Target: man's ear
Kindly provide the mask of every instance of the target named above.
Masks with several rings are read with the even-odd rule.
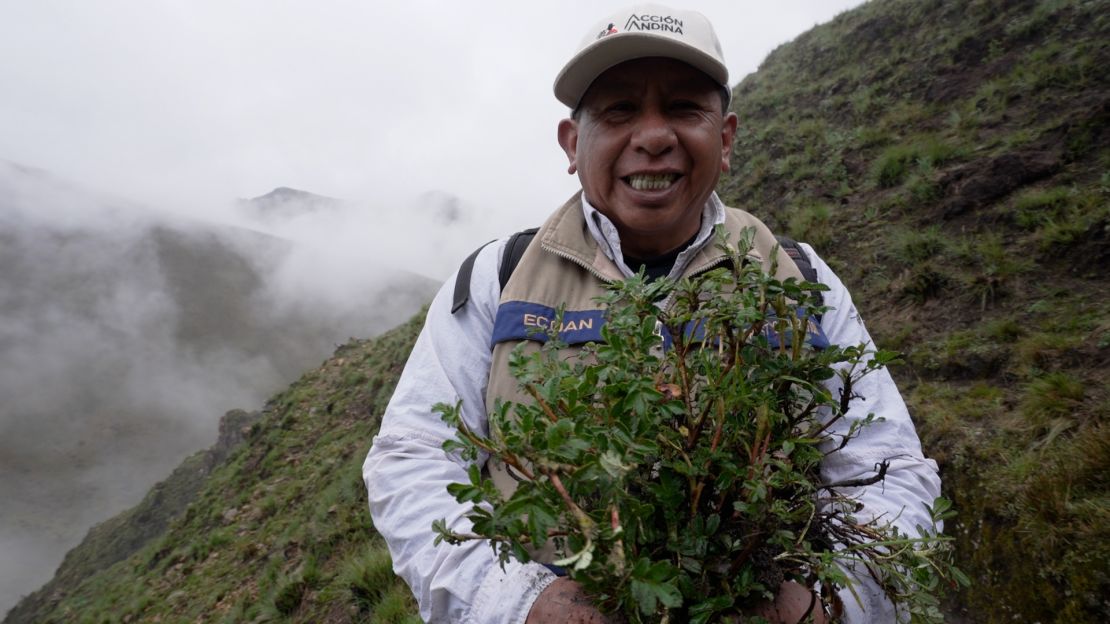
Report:
[[[568,170],[568,174],[574,174],[577,170],[577,160],[576,156],[577,148],[578,131],[577,127],[578,123],[576,120],[568,118],[560,121],[558,127],[558,140],[560,145],[566,154],[569,162]]]
[[[734,112],[730,112],[724,117],[721,130],[722,148],[722,154],[721,171],[727,173],[730,168],[730,160],[734,137],[738,124],[738,117]]]

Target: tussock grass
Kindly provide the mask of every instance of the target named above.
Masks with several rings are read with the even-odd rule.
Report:
[[[902,184],[913,170],[928,172],[935,168],[964,156],[966,152],[963,148],[949,143],[935,136],[924,136],[909,142],[886,148],[878,157],[872,166],[872,178],[879,188],[890,188]],[[918,194],[929,194],[936,191],[926,193],[919,187]]]

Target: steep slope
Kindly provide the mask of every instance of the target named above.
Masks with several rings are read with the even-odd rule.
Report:
[[[928,453],[940,461],[946,490],[962,515],[947,528],[958,539],[960,561],[975,585],[954,600],[953,609],[975,621],[1101,622],[1110,619],[1110,488],[1110,298],[1106,296],[1110,261],[1110,1],[1003,1],[875,0],[780,47],[736,89],[735,109],[743,125],[735,144],[734,171],[721,185],[725,202],[750,209],[798,239],[812,242],[845,279],[880,345],[904,352],[907,363],[894,371],[909,400]]]
[[[246,426],[245,412],[226,420],[227,447],[239,431],[246,440],[231,451],[218,448],[191,458],[136,509],[92,530],[83,544],[68,555],[54,582],[21,602],[5,619],[6,623],[174,621],[419,622],[407,587],[393,577],[389,555],[370,527],[360,466],[424,317],[420,316],[374,340],[352,342],[338,349],[333,357],[268,402],[255,423]],[[127,533],[144,529],[136,511],[145,510],[169,528],[149,539],[118,543]],[[162,509],[169,501],[156,502],[167,490],[177,490],[174,509]],[[201,487],[192,486],[192,472],[208,470]]]
[[[1107,497],[1110,319],[1107,314],[1108,203],[1108,1],[874,0],[778,49],[736,89],[735,107],[744,128],[736,140],[733,172],[720,186],[727,202],[749,208],[797,238],[812,242],[846,280],[880,344],[906,352],[906,363],[895,370],[913,409],[928,453],[941,463],[947,494],[956,500],[961,515],[948,529],[958,540],[961,563],[975,583],[949,605],[955,621],[1101,622],[1107,619],[1110,504]],[[59,577],[78,579],[26,600],[7,622],[194,621],[396,622],[413,620],[411,598],[389,572],[388,557],[370,527],[358,467],[417,331],[419,317],[379,339],[353,342],[269,403],[239,449],[213,471],[167,531],[96,575],[77,555]]]

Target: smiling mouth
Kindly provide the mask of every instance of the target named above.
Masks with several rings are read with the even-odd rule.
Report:
[[[621,178],[634,189],[638,191],[667,189],[677,181],[681,176],[679,173],[665,173],[661,174],[634,174]]]

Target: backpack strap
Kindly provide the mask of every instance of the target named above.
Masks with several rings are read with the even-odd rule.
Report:
[[[818,282],[817,270],[813,265],[808,255],[798,242],[791,238],[777,234],[775,237],[781,247],[796,264],[804,279],[809,282]],[[823,294],[820,290],[813,293],[816,296],[818,305],[823,304]]]
[[[503,290],[525,251],[537,233],[539,228],[530,228],[513,234],[508,240],[499,271],[499,280],[500,288]]]
[[[457,273],[453,296],[453,304],[450,312],[454,314],[465,306],[469,299],[470,293],[470,285],[474,262],[482,249],[494,241],[491,240],[479,247],[466,258],[462,263]]]
[[[498,275],[500,288],[504,288],[527,248],[538,231],[538,228],[529,228],[512,235],[507,242]],[[489,241],[470,254],[461,264],[456,277],[451,313],[455,314],[466,305],[469,300],[471,280],[474,263],[481,250],[494,241]]]
[[[514,233],[507,242],[498,275],[500,288],[503,290],[525,251],[537,233],[539,228],[531,228]],[[494,241],[490,241],[477,249],[464,260],[457,274],[454,292],[453,305],[451,309],[452,314],[463,308],[469,300],[471,277],[474,263],[481,250]],[[818,282],[817,271],[804,250],[796,240],[777,234],[776,239],[782,248],[796,264],[804,279],[810,282]],[[819,291],[815,292],[819,306],[823,301],[823,294]]]

